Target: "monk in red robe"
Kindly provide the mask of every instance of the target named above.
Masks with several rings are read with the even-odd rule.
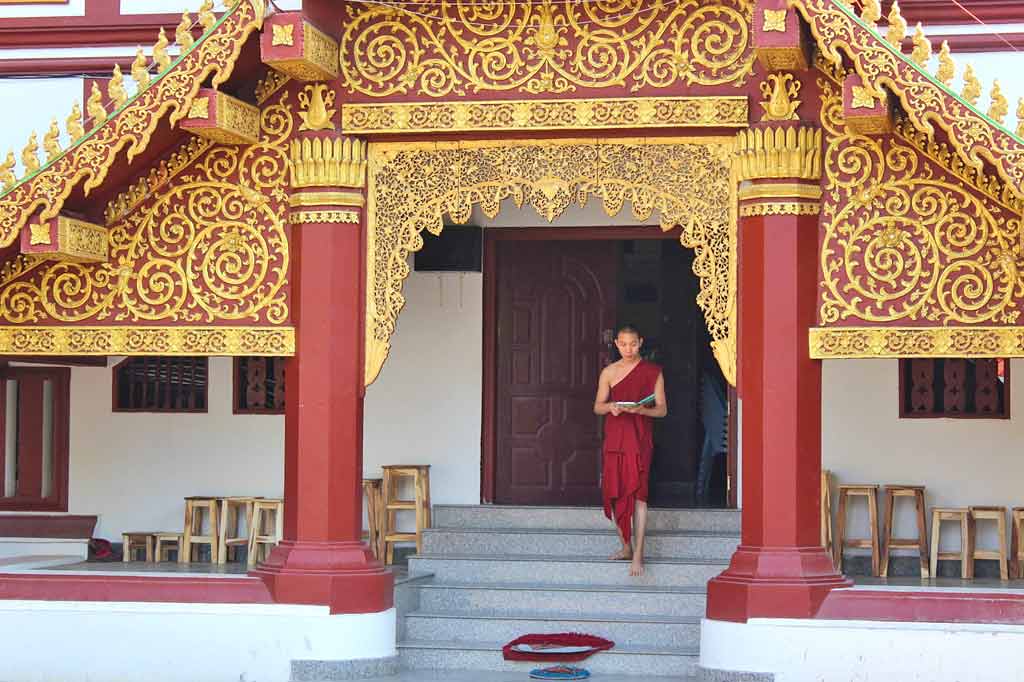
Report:
[[[601,373],[594,408],[595,414],[605,415],[604,432],[602,489],[605,515],[615,523],[623,547],[610,558],[614,560],[631,560],[630,576],[643,576],[644,537],[646,529],[649,476],[653,450],[652,418],[664,417],[667,413],[663,376],[660,366],[641,359],[640,355],[643,339],[633,326],[619,328],[615,341],[621,359],[605,368]],[[653,404],[637,405],[623,405],[641,401],[654,394]],[[631,544],[634,515],[636,520],[635,547]]]

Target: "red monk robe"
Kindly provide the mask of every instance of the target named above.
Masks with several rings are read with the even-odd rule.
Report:
[[[623,413],[616,417],[610,413],[605,416],[604,430],[602,490],[605,516],[617,524],[627,545],[631,540],[633,515],[636,500],[647,501],[650,468],[653,450],[653,437],[652,418],[644,415]],[[654,393],[657,380],[662,370],[659,365],[641,360],[627,375],[611,388],[610,400],[614,402],[642,400]]]

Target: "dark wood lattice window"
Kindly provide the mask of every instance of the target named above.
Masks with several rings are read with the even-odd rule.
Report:
[[[1009,384],[1009,361],[1000,359],[974,359],[941,358],[900,360],[900,416],[904,418],[995,418],[1008,419],[1010,415]]]
[[[284,358],[278,357],[236,357],[234,365],[234,413],[239,414],[283,414],[285,405]]]
[[[208,401],[208,360],[204,357],[137,357],[125,359],[113,368],[113,411],[170,412],[206,412]]]

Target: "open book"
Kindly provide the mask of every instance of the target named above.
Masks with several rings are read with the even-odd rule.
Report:
[[[655,394],[652,394],[638,401],[617,401],[613,404],[620,408],[637,407],[647,407],[655,404]]]

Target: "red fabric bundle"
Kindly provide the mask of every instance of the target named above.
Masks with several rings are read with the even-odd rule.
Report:
[[[505,660],[542,661],[573,662],[581,661],[598,652],[614,648],[614,642],[596,636],[578,633],[558,633],[556,634],[535,634],[525,635],[510,642],[503,647],[503,656]],[[514,651],[513,647],[520,644],[539,645],[548,645],[561,647],[572,646],[589,646],[590,650],[572,654],[560,653],[528,652]]]

